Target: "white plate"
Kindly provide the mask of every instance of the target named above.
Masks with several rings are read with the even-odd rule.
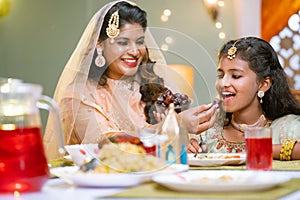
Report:
[[[229,153],[231,154],[215,153],[203,154],[199,153],[195,159],[194,154],[188,154],[188,164],[192,166],[212,166],[231,165],[240,165],[245,163],[246,159],[246,154],[237,154]]]
[[[153,181],[154,181],[170,189],[178,191],[210,192],[249,191],[254,191],[265,190],[274,187],[279,184],[290,180],[291,177],[285,175],[272,173],[272,171],[229,171],[231,170],[223,171],[215,171],[211,170],[207,171],[199,170],[200,171],[192,170],[187,172],[169,175],[160,175],[153,177]]]
[[[96,157],[97,159],[97,154],[95,154],[99,151],[98,147],[98,144],[77,144],[75,145],[66,145],[65,148],[71,157],[72,161],[77,165],[79,166],[83,164],[84,163],[86,159],[88,159],[92,157]]]
[[[51,169],[50,173],[64,180],[68,183],[80,186],[91,187],[127,187],[137,185],[150,180],[154,175],[165,174],[170,174],[182,172],[187,171],[190,167],[187,165],[175,164],[158,171],[149,172],[145,173],[112,173],[108,174],[100,173],[102,174],[90,173],[78,173],[79,168],[78,166],[72,167],[60,167]]]

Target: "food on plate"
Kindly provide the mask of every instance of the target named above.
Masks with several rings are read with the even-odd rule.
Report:
[[[57,159],[51,160],[49,161],[49,165],[51,168],[60,167],[71,166],[75,166],[74,162],[68,159],[64,158],[59,158]]]
[[[108,138],[110,142],[115,143],[126,143],[126,142],[137,145],[142,145],[142,143],[139,137],[131,136],[133,135],[123,134],[118,134],[120,135],[115,135]]]
[[[234,179],[231,176],[227,175],[221,175],[223,176],[215,177],[210,177],[204,176],[196,178],[191,180],[191,182],[204,182],[219,181],[223,181],[221,182],[227,181],[231,181]]]
[[[154,156],[147,154],[144,148],[140,145],[132,144],[128,142],[123,142],[119,143],[108,143],[103,145],[100,151],[99,159],[100,161],[99,165],[90,173],[114,173],[135,172],[148,172],[161,169],[165,167],[166,165],[164,161]]]
[[[94,162],[92,167],[87,170],[81,170],[81,172],[88,171],[91,173],[112,173],[135,172],[147,172],[161,169],[167,166],[164,161],[152,155],[148,155],[142,142],[138,137],[127,134],[123,132],[110,132],[107,136],[105,140],[101,140],[98,145],[100,150],[98,156],[99,163],[95,167]]]
[[[142,145],[142,143],[139,137],[133,136],[121,131],[110,131],[105,133],[104,133],[100,136],[98,144],[99,149],[101,149],[104,144],[111,143],[116,143],[127,142],[132,144],[141,145]]]
[[[199,154],[195,157],[201,159],[228,159],[241,158],[241,155],[237,154]]]
[[[91,161],[91,163],[85,163],[88,164],[83,166],[79,172],[80,173],[115,173],[138,172],[148,172],[161,169],[167,166],[164,161],[152,155],[148,154],[142,142],[139,137],[134,136],[127,134],[124,132],[115,132],[111,131],[106,134],[106,138],[103,137],[98,144],[99,150],[97,162]]]

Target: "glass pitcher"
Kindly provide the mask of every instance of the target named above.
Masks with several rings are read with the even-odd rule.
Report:
[[[61,126],[60,117],[56,103],[50,97],[42,95],[42,87],[37,84],[23,83],[20,81],[14,81],[11,83],[1,83],[0,86],[0,192],[26,192],[39,191],[42,187],[49,177],[49,170],[46,157],[44,151],[42,137],[41,116],[40,118],[39,108],[46,109],[51,112],[53,112],[57,117],[59,127],[58,133],[60,133],[60,147],[59,152],[64,153],[63,144],[62,128]]]

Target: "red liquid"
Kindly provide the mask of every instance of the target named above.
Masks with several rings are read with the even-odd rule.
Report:
[[[272,138],[246,138],[247,150],[247,156],[246,160],[247,165],[247,169],[252,170],[271,170],[272,168],[272,159],[273,161],[272,152]]]
[[[0,192],[12,192],[17,191],[21,192],[30,191],[39,191],[43,185],[49,177],[49,170],[44,152],[43,145],[41,137],[41,129],[36,127],[32,128],[19,128],[15,130],[0,130]]]
[[[151,155],[156,156],[156,145],[150,146],[152,147],[147,147],[143,145],[143,147],[147,153],[147,154]]]

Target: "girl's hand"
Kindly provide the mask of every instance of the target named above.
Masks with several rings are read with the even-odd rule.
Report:
[[[207,152],[207,145],[206,147],[205,143],[200,143],[199,145],[199,141],[195,138],[192,138],[191,137],[190,142],[188,146],[188,150],[187,148],[188,153],[200,153]]]

